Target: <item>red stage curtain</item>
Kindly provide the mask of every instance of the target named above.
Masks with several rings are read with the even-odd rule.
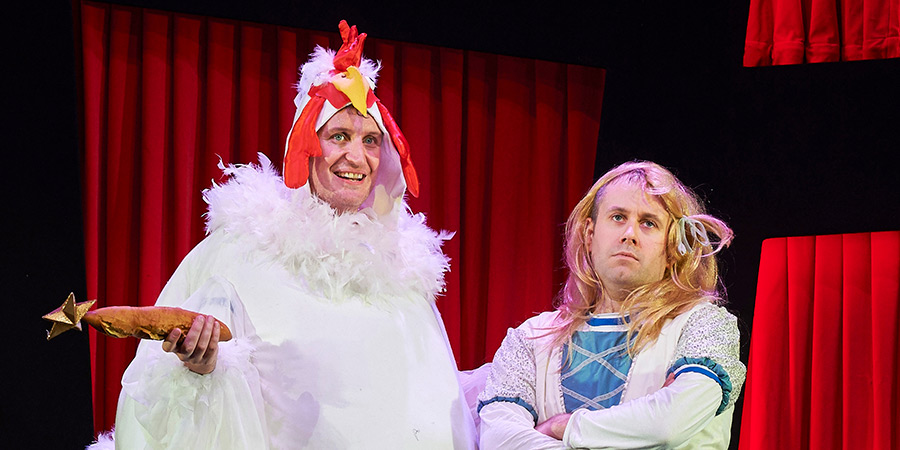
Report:
[[[740,441],[740,449],[869,449],[884,450],[900,448],[900,271],[900,231],[769,239],[763,242],[750,352],[748,380],[745,392]]]
[[[744,67],[889,58],[900,57],[900,0],[751,0],[744,55]]]
[[[221,177],[216,162],[252,163],[260,150],[280,166],[284,140],[291,125],[297,69],[316,44],[338,48],[340,41],[336,34],[86,2],[79,10],[83,62],[84,200],[88,298],[99,298],[99,305],[151,305],[183,256],[204,236],[200,191]],[[537,311],[548,310],[561,282],[561,223],[592,182],[604,78],[600,69],[386,41],[369,38],[366,55],[384,62],[377,93],[391,110],[408,138],[423,188],[420,198],[409,201],[413,210],[426,212],[432,227],[459,232],[444,248],[452,259],[447,294],[438,301],[461,369],[470,369],[491,358],[508,326],[514,326]],[[121,376],[134,354],[136,340],[101,338],[91,332],[95,429],[108,429],[113,423]]]

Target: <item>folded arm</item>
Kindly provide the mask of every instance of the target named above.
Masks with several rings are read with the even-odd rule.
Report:
[[[648,395],[607,409],[592,411],[581,409],[574,411],[568,421],[563,439],[567,446],[582,448],[635,448],[674,447],[686,441],[702,429],[712,420],[721,401],[721,389],[718,383],[701,373],[683,373],[668,386]]]
[[[677,446],[687,441],[701,431],[717,416],[733,405],[739,394],[747,371],[739,359],[739,334],[735,318],[724,309],[710,304],[705,304],[692,312],[681,333],[665,386],[655,392],[604,410],[591,411],[577,410],[569,417],[563,440],[568,446],[596,448],[636,448]],[[717,441],[728,445],[728,430],[723,430]]]

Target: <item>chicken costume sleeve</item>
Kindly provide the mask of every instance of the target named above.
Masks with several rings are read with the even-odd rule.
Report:
[[[121,393],[117,409],[115,440],[118,448],[268,448],[264,409],[259,375],[251,359],[252,343],[256,336],[233,286],[226,280],[217,276],[211,277],[195,291],[185,276],[193,265],[204,262],[204,246],[213,245],[215,239],[209,239],[188,256],[160,296],[158,304],[173,304],[192,292],[182,306],[220,317],[235,331],[235,340],[219,343],[218,368],[208,375],[199,375],[189,371],[173,355],[163,352],[158,342],[141,341],[135,358],[123,376]]]

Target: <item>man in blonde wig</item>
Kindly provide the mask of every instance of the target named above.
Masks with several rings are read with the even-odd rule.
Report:
[[[697,197],[668,170],[652,162],[630,162],[614,168],[599,179],[570,214],[566,229],[565,256],[569,274],[556,311],[543,313],[510,330],[496,355],[479,403],[482,448],[728,448],[734,406],[747,371],[739,359],[739,334],[735,318],[722,307],[715,254],[730,243],[733,233],[724,222],[708,214]]]

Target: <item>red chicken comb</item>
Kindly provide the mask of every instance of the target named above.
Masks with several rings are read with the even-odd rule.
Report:
[[[343,43],[334,58],[333,63],[334,67],[338,73],[345,72],[349,66],[354,66],[359,67],[363,52],[364,42],[367,35],[364,33],[358,34],[356,26],[349,26],[345,19],[339,23],[339,29]]]

